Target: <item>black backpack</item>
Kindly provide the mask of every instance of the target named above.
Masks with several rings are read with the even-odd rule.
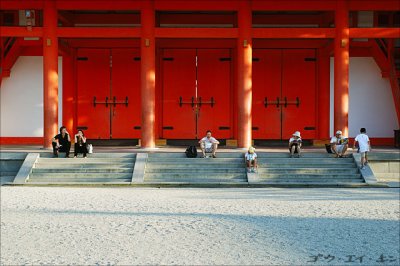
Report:
[[[185,153],[188,158],[196,158],[197,156],[197,150],[196,146],[190,146],[186,149]]]

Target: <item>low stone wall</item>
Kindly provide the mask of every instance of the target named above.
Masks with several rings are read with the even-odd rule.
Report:
[[[28,153],[24,152],[1,152],[0,155],[0,185],[2,185],[8,183],[12,183]]]

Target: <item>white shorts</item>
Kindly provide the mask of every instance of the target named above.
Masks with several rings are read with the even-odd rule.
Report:
[[[336,145],[336,150],[338,153],[342,153],[344,148],[345,148],[345,145],[341,144],[343,145]]]

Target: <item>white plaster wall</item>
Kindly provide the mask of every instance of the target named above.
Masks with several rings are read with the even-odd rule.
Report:
[[[367,134],[371,137],[394,137],[393,129],[399,129],[399,127],[389,80],[381,77],[381,72],[373,58],[367,57],[350,57],[349,78],[349,137],[354,137],[358,134],[361,127],[367,128]],[[331,57],[330,72],[330,91],[331,95],[330,110],[330,134],[337,130],[333,128],[334,108],[333,110],[334,88],[334,59]]]
[[[43,56],[20,56],[11,70],[11,76],[8,78],[3,78],[0,90],[0,116],[1,120],[0,135],[3,137],[43,137]],[[59,98],[62,99],[62,57],[59,57]],[[59,126],[62,124],[62,101],[59,99]]]

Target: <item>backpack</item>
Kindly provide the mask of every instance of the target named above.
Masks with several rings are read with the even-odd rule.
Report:
[[[197,150],[196,146],[190,146],[186,149],[185,153],[188,158],[196,158],[197,156]]]
[[[331,144],[325,144],[326,151],[331,154],[333,153],[331,146]]]

